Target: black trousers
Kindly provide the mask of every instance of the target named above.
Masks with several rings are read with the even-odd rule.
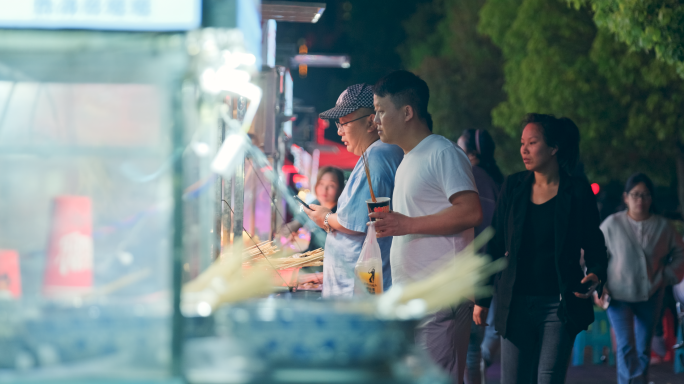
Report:
[[[547,296],[532,296],[514,295],[511,304],[508,320],[506,338],[502,339],[501,353],[502,363],[502,384],[555,384],[564,383],[576,334],[570,334],[557,316],[560,299],[559,295]]]

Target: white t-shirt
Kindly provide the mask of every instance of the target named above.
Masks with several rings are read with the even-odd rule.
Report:
[[[392,201],[393,210],[411,217],[425,216],[438,213],[452,206],[449,199],[453,194],[464,191],[477,191],[470,161],[464,151],[451,141],[442,136],[433,134],[424,139],[406,155],[397,170]],[[423,278],[438,270],[442,265],[454,257],[456,253],[462,250],[473,240],[475,230],[471,228],[460,233],[447,236],[425,235],[407,235],[394,237],[390,253],[393,284],[410,282]]]

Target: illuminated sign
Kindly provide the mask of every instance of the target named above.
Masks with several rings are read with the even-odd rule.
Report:
[[[201,17],[201,0],[0,0],[0,28],[63,29],[123,30],[132,31],[172,31],[193,29],[200,27]]]

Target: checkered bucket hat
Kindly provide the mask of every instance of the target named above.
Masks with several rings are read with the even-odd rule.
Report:
[[[350,86],[338,97],[335,107],[320,114],[320,118],[334,120],[347,115],[361,108],[369,108],[374,109],[373,102],[373,86],[363,83]]]

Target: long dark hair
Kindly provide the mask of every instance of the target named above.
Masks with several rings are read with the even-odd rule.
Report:
[[[496,147],[493,139],[487,130],[473,129],[466,129],[461,136],[465,144],[466,153],[473,154],[478,158],[479,162],[478,166],[484,169],[493,180],[500,185],[504,182],[504,177],[498,166],[494,157],[494,152]]]
[[[577,165],[579,157],[579,147],[580,135],[579,130],[575,123],[570,119],[566,117],[557,118],[552,115],[533,113],[529,113],[523,119],[521,125],[523,129],[527,124],[534,123],[541,127],[545,143],[550,147],[557,147],[558,149],[556,156],[560,169],[570,175]]]
[[[643,182],[651,195],[651,199],[650,212],[655,214],[656,208],[654,203],[655,197],[655,190],[654,185],[652,181],[646,174],[642,173],[635,173],[629,177],[625,185],[624,193],[629,194],[634,187]]]

